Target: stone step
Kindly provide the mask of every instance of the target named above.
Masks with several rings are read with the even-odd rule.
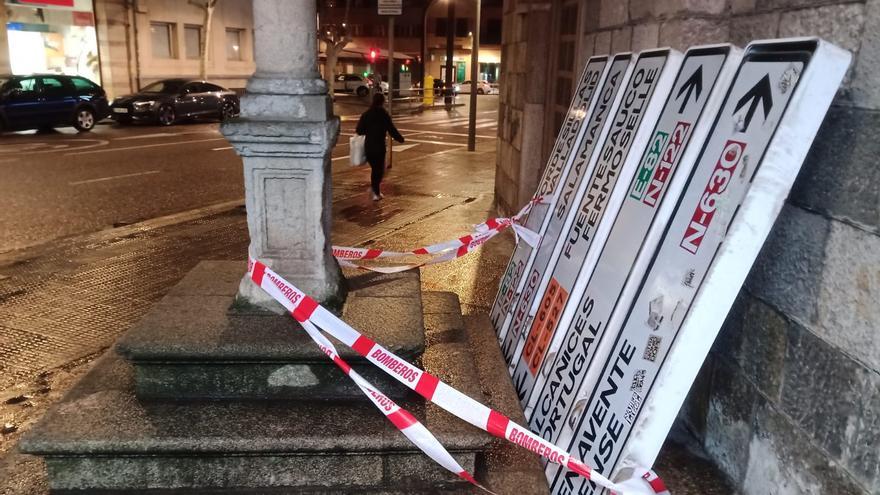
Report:
[[[135,366],[135,393],[142,399],[298,399],[363,400],[363,395],[350,380],[340,379],[339,370],[318,348],[292,317],[235,305],[235,296],[246,267],[240,262],[206,261],[196,267],[117,343],[118,350]],[[390,275],[367,273],[347,274],[349,293],[342,311],[342,319],[360,331],[411,362],[418,362],[425,346],[419,272],[414,270]],[[405,399],[410,392],[342,343],[337,343],[337,351],[360,373],[394,399]]]
[[[399,490],[414,492],[464,488],[463,482],[435,464],[404,437],[367,401],[142,401],[134,394],[134,368],[112,351],[21,441],[22,452],[44,456],[52,490],[102,490],[117,491],[151,489],[295,489],[297,493],[315,490],[329,493],[377,492]],[[492,437],[419,398],[402,402],[444,445],[465,469],[472,471]],[[462,343],[432,345],[423,356],[426,368],[470,396],[484,400],[468,346]]]

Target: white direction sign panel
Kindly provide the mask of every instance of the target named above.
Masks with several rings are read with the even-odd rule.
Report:
[[[544,201],[533,206],[524,223],[526,228],[542,234],[549,219],[549,213],[555,205],[555,192],[560,186],[560,178],[569,173],[574,154],[572,152],[583,137],[584,123],[596,105],[596,88],[599,87],[601,93],[609,69],[608,56],[590,57],[583,71],[571,103],[538,187],[535,197],[542,197]],[[497,333],[509,308],[525,266],[532,255],[532,247],[521,241],[516,247],[503,276],[489,317]]]
[[[616,328],[609,329],[607,323],[616,307],[627,309],[646,265],[650,260],[715,118],[741,59],[741,51],[728,45],[689,49],[656,126],[652,129],[649,142],[640,160],[637,172],[626,188],[626,196],[592,272],[582,270],[550,343],[547,355],[536,374],[521,361],[513,378],[516,384],[534,382],[534,387],[525,389],[521,396],[531,428],[550,441],[555,441],[584,378],[585,371],[597,356],[596,349],[606,335],[615,336]]]
[[[591,97],[588,109],[577,92],[574,99],[579,105],[573,113],[570,107],[569,115],[557,141],[538,191],[538,196],[543,196],[548,204],[536,204],[525,223],[526,227],[546,237],[551,223],[562,220],[572,201],[586,167],[585,162],[590,156],[605,126],[605,122],[631,63],[632,54],[627,53],[614,56],[609,64],[606,57],[597,57],[603,60],[603,66],[597,82],[591,85],[590,93],[596,96]],[[499,291],[489,315],[500,340],[504,339],[510,318],[510,312],[519,298],[525,284],[524,274],[532,262],[536,253],[527,243],[519,242],[500,283]],[[581,81],[592,80],[596,71],[589,68],[598,62],[594,56],[588,63]],[[569,128],[568,123],[573,117],[577,117]]]
[[[633,73],[612,123],[608,138],[597,156],[597,162],[583,197],[574,214],[574,219],[566,232],[556,243],[557,259],[550,264],[538,293],[530,309],[526,329],[515,344],[511,371],[520,400],[525,404],[564,310],[567,306],[580,274],[590,274],[597,258],[594,254],[604,242],[611,224],[625,197],[626,187],[637,170],[643,150],[647,147],[651,133],[675,80],[681,58],[678,53],[665,50],[640,53]]]
[[[402,15],[402,0],[378,0],[378,15]]]
[[[509,327],[501,348],[508,365],[514,365],[518,357],[517,352],[523,349],[526,334],[546,291],[550,300],[548,308],[542,308],[540,324],[557,319],[561,312],[597,226],[602,218],[619,176],[624,172],[633,174],[635,163],[627,163],[627,157],[648,109],[652,109],[650,117],[656,120],[665,97],[654,99],[655,89],[663,82],[665,92],[669,90],[681,60],[681,54],[667,49],[642,52],[625,82],[606,126],[597,152],[592,154],[586,168],[585,179],[570,203],[565,216],[551,225],[537,250],[533,264],[527,271],[527,284],[513,312]],[[550,285],[550,276],[560,259],[565,259],[570,285]],[[530,344],[529,350],[534,351],[541,346],[541,356],[546,348],[546,342]],[[618,193],[615,208],[623,200]],[[528,359],[533,360],[539,357],[530,354]],[[647,138],[643,132],[642,141],[646,142]]]
[[[606,476],[632,461],[651,465],[691,384],[770,229],[849,64],[849,53],[817,40],[798,39],[785,42],[764,42],[750,45],[723,104],[656,253],[621,324],[609,352],[602,353],[588,369],[579,395],[586,405],[564,421],[558,443]],[[598,493],[597,487],[550,465],[546,470],[554,493]]]

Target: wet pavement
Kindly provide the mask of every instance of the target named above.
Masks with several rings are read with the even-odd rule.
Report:
[[[16,453],[16,440],[89,366],[92,359],[104,351],[199,261],[207,259],[240,259],[244,265],[247,236],[244,210],[233,206],[232,202],[213,210],[178,213],[144,223],[65,238],[30,249],[0,254],[0,421],[16,428],[0,438],[0,494],[46,494],[44,470],[41,460]],[[334,221],[333,244],[404,250],[468,233],[473,225],[494,214],[493,197],[495,157],[494,129],[478,139],[478,152],[468,153],[463,146],[467,135],[454,125],[438,129],[438,123],[448,124],[458,117],[439,111],[399,125],[412,147],[397,153],[384,186],[386,199],[375,203],[368,197],[369,169],[348,167],[346,136],[353,131],[354,119],[344,119],[339,143],[333,153]],[[422,289],[453,291],[459,295],[464,313],[487,312],[513,246],[512,234],[506,232],[463,259],[422,269]],[[711,464],[697,455],[686,434],[681,434],[665,448],[658,463],[674,493],[712,494],[731,493]],[[213,157],[228,152],[199,151]]]

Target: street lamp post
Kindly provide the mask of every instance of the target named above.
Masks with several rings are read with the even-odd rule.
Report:
[[[428,60],[427,47],[427,19],[431,7],[437,0],[429,0],[424,10],[423,21],[423,34],[421,42],[421,76],[420,80],[423,82],[427,73],[426,66]]]
[[[476,5],[475,24],[473,31],[471,58],[471,76],[470,99],[469,117],[468,140],[468,151],[475,151],[476,129],[477,88],[478,84],[479,69],[478,65],[479,55],[480,22],[481,0],[475,0]]]

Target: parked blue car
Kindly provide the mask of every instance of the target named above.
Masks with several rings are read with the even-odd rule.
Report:
[[[98,121],[108,116],[110,112],[105,90],[85,77],[53,74],[22,76],[0,76],[0,131],[50,128],[58,126],[72,126],[81,132],[90,131]]]

